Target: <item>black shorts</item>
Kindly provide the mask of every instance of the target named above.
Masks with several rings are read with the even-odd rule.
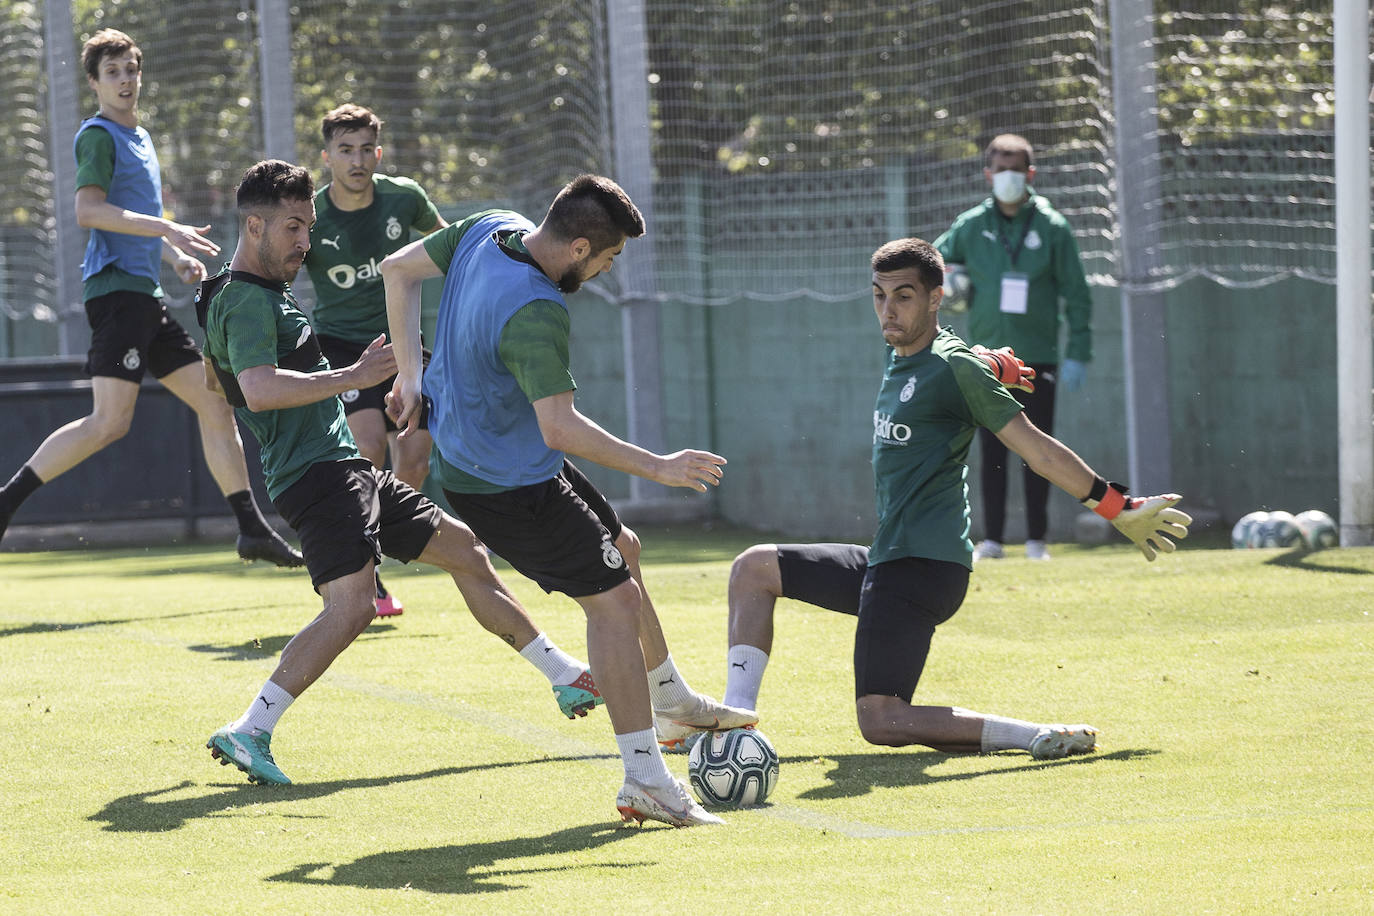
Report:
[[[352,389],[340,395],[346,416],[368,408],[382,411],[387,432],[395,432],[399,429],[386,412],[385,397],[392,389],[395,380],[393,376],[381,383],[364,389]],[[332,368],[338,369],[349,366],[356,362],[369,344],[357,343],[324,334],[316,334],[322,352]],[[419,428],[427,429],[428,410],[422,406]],[[427,350],[422,350],[422,364],[427,367],[431,353]]]
[[[860,595],[867,570],[868,548],[860,545],[832,543],[778,545],[778,562],[783,596],[830,610],[856,616],[859,612]]]
[[[279,513],[299,536],[305,561],[315,588],[360,570],[369,562],[379,562],[384,554],[407,564],[421,554],[442,521],[443,513],[429,498],[396,479],[390,471],[378,471],[364,458],[315,463],[307,472],[272,501]]]
[[[148,294],[127,290],[117,290],[85,301],[85,309],[92,336],[84,371],[91,376],[111,377],[137,383],[142,380],[145,370],[160,379],[185,366],[202,362],[201,352],[189,334],[168,312],[162,301]]]
[[[471,494],[443,491],[453,511],[491,551],[547,591],[560,591],[574,598],[603,593],[631,579],[627,565],[614,543],[624,528],[606,499],[571,462],[566,460],[560,474],[547,481],[497,493]]]
[[[778,554],[783,596],[858,617],[854,648],[855,698],[871,695],[896,696],[909,703],[922,673],[936,626],[951,618],[961,605],[967,591],[970,570],[960,564],[923,558],[903,558],[866,568],[868,549],[850,544],[815,544],[807,545],[779,545]]]

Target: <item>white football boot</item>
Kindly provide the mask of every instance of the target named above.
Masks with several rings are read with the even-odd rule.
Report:
[[[759,716],[754,711],[725,705],[700,694],[696,694],[692,700],[682,706],[665,710],[655,710],[653,720],[658,742],[664,751],[672,753],[683,753],[687,751],[686,739],[693,733],[731,729],[756,724]]]
[[[1096,746],[1097,729],[1089,725],[1083,724],[1071,726],[1057,724],[1042,727],[1031,741],[1028,749],[1034,759],[1041,760],[1059,759],[1070,755],[1090,753]]]
[[[725,823],[722,819],[706,811],[691,796],[687,788],[681,781],[674,779],[671,786],[662,788],[647,786],[628,777],[617,795],[616,804],[623,821],[633,821],[641,825],[646,820],[660,821],[675,827],[687,827],[699,825],[716,825]]]

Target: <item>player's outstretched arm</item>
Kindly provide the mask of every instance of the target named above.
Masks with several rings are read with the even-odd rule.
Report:
[[[389,330],[395,353],[397,378],[388,401],[388,412],[397,426],[403,428],[402,436],[409,436],[418,424],[420,414],[422,361],[420,320],[421,314],[421,290],[424,279],[441,276],[442,272],[430,256],[422,240],[418,240],[386,257],[380,266],[384,284]]]
[[[1143,498],[1129,496],[1124,486],[1108,483],[1098,475],[1070,449],[1032,424],[1022,412],[995,434],[1012,451],[1019,455],[1031,469],[1059,487],[1108,520],[1141,550],[1146,559],[1152,561],[1159,552],[1172,552],[1175,548],[1172,538],[1184,538],[1192,518],[1186,513],[1173,507],[1182,499],[1176,493]]]
[[[78,188],[76,196],[76,215],[79,226],[129,235],[163,238],[167,243],[188,256],[214,256],[220,253],[220,246],[205,235],[211,226],[195,227],[159,217],[133,212],[108,202],[105,190],[95,184]]]
[[[658,455],[612,435],[575,409],[572,390],[532,401],[544,442],[551,448],[584,458],[606,467],[643,477],[667,486],[686,487],[706,492],[708,485],[718,485],[727,459],[709,452],[688,449],[667,455]]]
[[[354,365],[315,373],[304,373],[267,364],[251,367],[238,372],[236,377],[249,409],[256,412],[289,408],[318,402],[350,390],[371,387],[391,377],[396,371],[393,350],[382,334],[367,346]]]

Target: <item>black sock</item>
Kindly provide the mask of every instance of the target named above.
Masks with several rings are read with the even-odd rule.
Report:
[[[267,524],[254,500],[250,490],[244,490],[229,494],[225,497],[236,517],[239,528],[241,534],[260,537],[269,535],[273,533]]]
[[[11,515],[43,482],[26,463],[0,491],[0,515]]]

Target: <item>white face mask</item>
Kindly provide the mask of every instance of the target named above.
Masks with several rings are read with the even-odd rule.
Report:
[[[1026,183],[1026,173],[1012,170],[1005,170],[995,173],[992,177],[993,195],[1001,202],[1009,204],[1020,201],[1025,193]]]

